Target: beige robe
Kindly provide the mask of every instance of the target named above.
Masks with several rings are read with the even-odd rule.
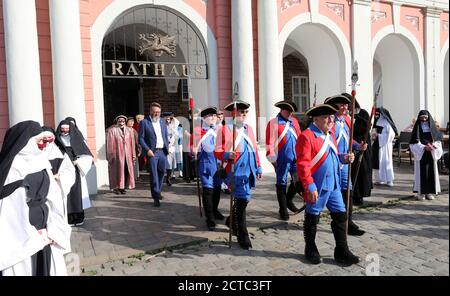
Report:
[[[108,128],[107,139],[107,158],[109,166],[109,173],[110,189],[132,189],[135,187],[134,170],[134,164],[133,160],[136,156],[135,143],[133,130],[125,125],[123,133],[119,126]],[[128,169],[128,178],[125,180],[125,162]]]

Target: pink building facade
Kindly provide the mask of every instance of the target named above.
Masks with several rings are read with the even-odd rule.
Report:
[[[449,1],[411,0],[407,1],[331,0],[3,0],[0,4],[0,144],[8,127],[23,120],[32,119],[54,128],[66,116],[75,117],[94,155],[96,163],[90,186],[92,192],[108,183],[105,155],[105,130],[119,113],[131,116],[148,113],[150,103],[156,100],[162,104],[164,111],[171,111],[180,116],[187,116],[189,91],[194,96],[196,108],[212,105],[223,108],[236,94],[252,106],[250,121],[257,126],[259,140],[263,141],[265,124],[278,111],[272,105],[281,98],[295,101],[302,112],[311,106],[315,98],[319,103],[329,96],[350,90],[352,66],[355,60],[359,64],[358,100],[364,108],[371,109],[375,90],[380,89],[377,104],[389,109],[399,127],[404,128],[420,109],[428,109],[442,126],[448,122],[448,46]]]

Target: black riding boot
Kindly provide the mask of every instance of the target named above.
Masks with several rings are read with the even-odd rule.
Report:
[[[317,225],[320,219],[320,215],[316,215],[305,213],[304,227],[305,249],[305,256],[308,261],[313,264],[320,264],[322,261],[319,252],[315,243],[315,238],[317,229]]]
[[[295,186],[294,182],[291,182],[289,187],[288,188],[286,196],[287,203],[287,207],[290,211],[294,213],[298,213],[299,211],[299,210],[295,205],[293,201],[293,200],[297,193],[297,190]]]
[[[279,207],[279,211],[280,219],[283,220],[289,220],[289,214],[287,210],[287,203],[286,190],[286,186],[278,185],[276,185],[277,199],[278,199]]]
[[[240,199],[236,199],[236,209],[237,234],[238,242],[241,247],[242,248],[247,250],[252,247],[252,246],[248,233],[246,221],[246,208],[248,203],[246,200]]]
[[[346,209],[348,208],[349,215],[348,220],[348,234],[350,235],[357,236],[361,236],[366,232],[362,230],[353,222],[352,216],[353,212],[353,202],[352,195],[349,200],[350,204],[348,206],[347,203],[347,191],[342,191],[343,200],[345,205]],[[350,193],[351,196],[351,192],[350,191]]]
[[[334,252],[334,257],[337,262],[347,266],[358,263],[361,260],[356,256],[349,250],[347,242],[347,237],[345,231],[346,213],[340,212],[335,213],[331,213],[332,220],[331,225],[332,230],[336,241],[336,246]]]
[[[230,224],[230,216],[233,215],[232,217],[232,235],[237,236],[237,218],[236,214],[237,210],[236,206],[236,202],[234,202],[232,210],[232,213],[229,214],[231,215],[227,217],[225,223],[225,225],[229,228],[231,227]]]
[[[214,231],[215,229],[216,224],[214,220],[213,201],[213,189],[209,188],[204,188],[203,186],[202,192],[203,192],[202,196],[204,212],[205,213],[206,221],[207,226],[209,231]]]
[[[219,186],[220,187],[215,187],[213,190],[213,206],[214,218],[218,220],[223,220],[224,218],[224,217],[218,210],[218,208],[220,201],[221,187]]]
[[[172,186],[171,179],[170,181],[172,174],[172,170],[167,170],[166,181],[167,186]]]

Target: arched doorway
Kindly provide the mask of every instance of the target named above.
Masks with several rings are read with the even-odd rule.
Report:
[[[373,63],[374,93],[376,92],[381,83],[380,92],[377,101],[377,106],[382,106],[389,110],[398,129],[401,130],[407,126],[416,115],[420,107],[420,81],[419,58],[413,46],[409,40],[400,34],[389,34],[382,39],[378,44],[375,51]]]
[[[283,50],[283,66],[284,80],[283,84],[285,97],[294,100],[299,107],[301,113],[310,107],[314,101],[314,94],[317,93],[317,103],[321,103],[327,97],[346,91],[346,75],[346,58],[342,44],[333,32],[326,25],[306,23],[299,26],[292,31],[287,38]],[[294,64],[287,66],[288,60]]]
[[[104,110],[104,119],[105,127],[110,126],[114,118],[120,114],[131,116],[138,114],[148,114],[150,104],[155,101],[161,104],[163,111],[169,111],[174,112],[176,116],[187,116],[188,110],[189,91],[195,92],[196,106],[206,106],[208,99],[208,55],[204,40],[194,25],[185,17],[174,10],[163,6],[143,5],[134,7],[125,11],[116,18],[105,35],[102,46],[103,78]],[[192,82],[188,85],[188,76]]]

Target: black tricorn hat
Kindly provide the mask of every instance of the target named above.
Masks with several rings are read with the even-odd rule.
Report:
[[[347,93],[344,93],[340,94],[346,97],[350,100],[350,104],[349,102],[350,106],[349,106],[351,109],[351,104],[352,98],[353,98],[351,94]],[[356,99],[355,97],[355,109],[361,109],[360,105]]]
[[[225,106],[224,109],[227,111],[233,111],[234,105],[236,102],[237,110],[245,110],[249,108],[250,106],[250,104],[246,102],[238,100],[236,100]]]
[[[338,110],[333,106],[328,104],[321,104],[311,108],[305,112],[305,115],[313,117],[325,115],[331,115],[335,114]]]
[[[328,97],[324,102],[324,104],[334,104],[332,105],[339,104],[351,104],[351,99],[344,95],[335,95],[337,96]]]
[[[298,109],[295,103],[291,101],[282,100],[284,101],[280,101],[274,104],[274,106],[280,108],[282,110],[288,110],[293,112],[297,112]]]
[[[205,116],[213,114],[217,114],[217,108],[215,107],[208,107],[204,109],[200,112],[201,117],[205,117]]]

